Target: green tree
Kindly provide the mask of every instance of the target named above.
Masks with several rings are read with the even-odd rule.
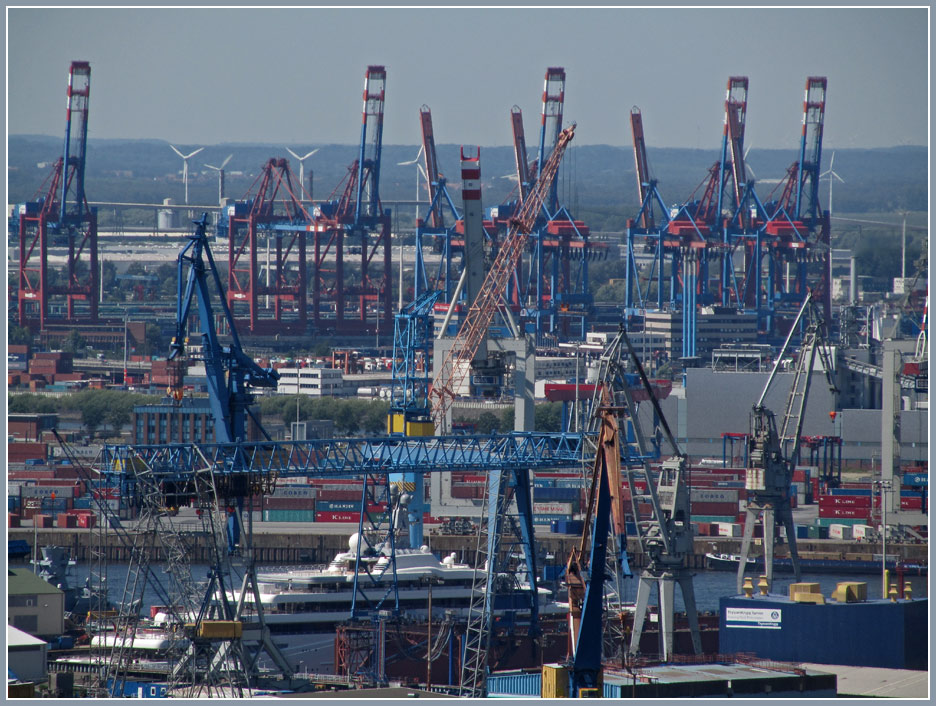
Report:
[[[501,428],[501,419],[495,414],[489,411],[483,411],[478,417],[476,424],[476,430],[478,434],[489,434],[499,432]]]
[[[23,394],[19,395],[8,395],[8,412],[13,413],[55,413],[59,411],[59,406],[56,400],[38,395],[32,394]]]
[[[30,345],[33,337],[28,328],[16,325],[10,325],[8,332],[8,343],[12,345]]]
[[[541,432],[558,432],[561,430],[562,414],[562,404],[558,402],[548,402],[535,405],[534,413],[535,419],[535,430]]]
[[[86,342],[84,338],[76,329],[72,329],[63,341],[62,346],[62,350],[73,354],[77,354],[85,349],[86,345]]]

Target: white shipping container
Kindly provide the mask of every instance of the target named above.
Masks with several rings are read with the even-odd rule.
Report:
[[[741,537],[741,525],[737,523],[716,523],[718,527],[718,536],[737,537]]]
[[[692,503],[703,502],[717,502],[721,503],[734,502],[738,502],[738,489],[692,488],[690,491],[690,498]]]
[[[54,493],[58,497],[73,497],[73,491],[71,487],[51,486],[20,486],[19,491],[20,497],[51,497]]]
[[[312,487],[277,486],[274,491],[271,497],[282,498],[315,498],[316,494],[316,488]]]
[[[556,515],[571,516],[572,512],[572,503],[550,502],[533,502],[533,515]]]
[[[854,540],[855,539],[871,539],[873,532],[873,527],[866,525],[854,525],[851,527]]]
[[[830,539],[848,540],[852,538],[852,529],[850,525],[838,524],[829,524],[829,535]]]

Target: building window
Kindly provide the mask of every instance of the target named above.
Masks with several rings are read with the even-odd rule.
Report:
[[[8,602],[9,607],[32,607],[36,605],[37,601],[37,594],[24,594],[20,595],[10,595]]]

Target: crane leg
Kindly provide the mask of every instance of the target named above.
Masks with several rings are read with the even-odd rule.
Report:
[[[674,616],[675,612],[674,599],[674,582],[671,574],[665,574],[657,579],[659,595],[659,609],[660,635],[662,643],[662,652],[664,661],[669,661],[673,656],[674,633]]]
[[[639,645],[643,627],[647,614],[649,604],[650,586],[649,578],[642,575],[639,579],[633,629],[631,637],[630,650],[631,655],[639,652]]]
[[[759,512],[760,508],[754,508],[749,504],[746,510],[744,529],[737,578],[737,594],[741,595],[744,576],[748,557],[750,552],[751,540],[753,536],[753,531]]]
[[[678,581],[681,591],[689,625],[694,654],[702,654],[701,637],[698,615],[694,592],[692,577],[691,575],[684,575],[679,577]]]
[[[782,508],[781,521],[786,530],[787,540],[789,546],[789,550],[794,572],[794,581],[799,583],[801,576],[800,562],[798,554],[796,533],[792,515],[792,509],[788,503]]]
[[[775,514],[776,510],[774,506],[768,506],[763,513],[763,540],[765,559],[765,571],[768,588],[768,592],[772,587],[774,546],[775,524]]]

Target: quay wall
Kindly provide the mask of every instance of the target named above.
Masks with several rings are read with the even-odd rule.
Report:
[[[313,531],[255,531],[253,540],[256,559],[259,564],[297,564],[302,563],[327,564],[338,552],[347,550],[348,536],[357,529],[349,525],[347,532],[317,533]],[[874,553],[880,553],[879,545],[864,542],[833,540],[798,540],[797,545],[801,558],[871,560]],[[77,562],[89,561],[90,543],[100,537],[99,533],[83,529],[54,528],[38,530],[34,538],[39,546],[52,545],[68,547]],[[714,537],[700,537],[695,539],[695,553],[688,558],[689,568],[703,569],[705,552],[740,553],[740,538]],[[430,548],[440,556],[455,552],[458,560],[473,563],[473,537],[449,535],[432,535]],[[537,534],[537,545],[556,557],[549,563],[564,563],[570,552],[581,540],[573,535]],[[898,554],[903,561],[926,560],[929,554],[926,544],[889,544],[887,554]],[[110,531],[104,534],[107,560],[118,562],[129,561],[130,547],[124,545],[119,536]],[[208,564],[210,555],[205,536],[191,535],[185,538],[192,546],[190,562]],[[34,531],[30,528],[9,528],[9,540],[23,539],[33,545]],[[639,568],[647,564],[632,539],[628,548],[634,558],[633,565]],[[785,544],[776,547],[776,556],[787,556]],[[158,561],[158,556],[153,553],[152,558]]]

